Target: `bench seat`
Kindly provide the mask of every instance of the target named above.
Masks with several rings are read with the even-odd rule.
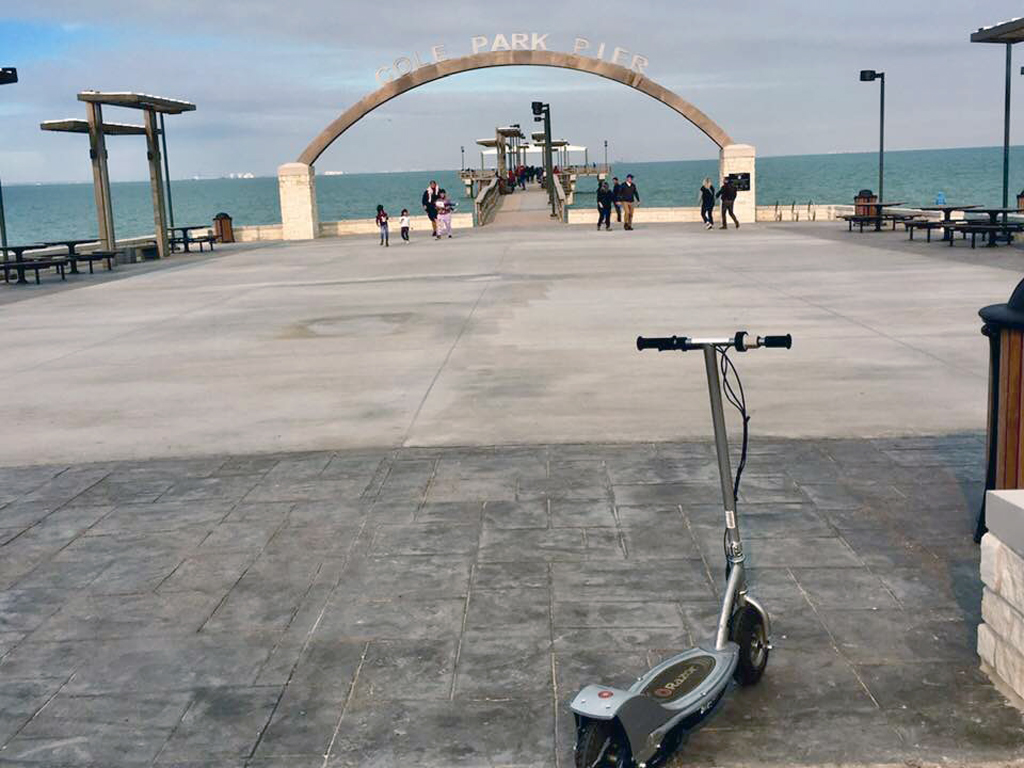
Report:
[[[4,273],[4,281],[9,283],[11,271],[17,273],[21,270],[30,271],[34,271],[36,284],[40,284],[40,271],[44,269],[55,268],[59,273],[62,280],[66,280],[65,269],[68,263],[68,259],[64,258],[46,259],[27,259],[21,262],[13,261],[0,262],[0,268],[2,268]]]

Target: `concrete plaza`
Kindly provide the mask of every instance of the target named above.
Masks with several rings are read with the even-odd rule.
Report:
[[[737,355],[753,417],[751,452],[740,507],[757,592],[776,619],[775,648],[762,684],[736,693],[709,727],[696,735],[672,764],[709,766],[1006,762],[1024,757],[1022,718],[976,668],[981,585],[971,531],[982,490],[987,351],[975,310],[1008,296],[1024,265],[1021,252],[905,243],[900,234],[854,234],[825,224],[747,227],[726,233],[682,225],[605,233],[574,227],[476,231],[448,241],[379,248],[372,239],[225,249],[224,254],[72,285],[4,289],[0,312],[9,334],[1,361],[5,440],[0,445],[0,766],[571,766],[571,697],[584,682],[623,684],[662,656],[707,636],[722,585],[721,522],[701,360],[634,351],[636,333],[793,332],[794,349]]]

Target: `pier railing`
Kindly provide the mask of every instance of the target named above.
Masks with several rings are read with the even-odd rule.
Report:
[[[560,174],[553,174],[554,187],[555,193],[555,212],[558,219],[563,223],[567,223],[568,208],[566,192],[563,181]]]
[[[474,201],[474,210],[476,218],[476,226],[484,226],[488,224],[493,220],[498,200],[500,196],[499,185],[499,178],[493,177],[487,186],[481,189]]]

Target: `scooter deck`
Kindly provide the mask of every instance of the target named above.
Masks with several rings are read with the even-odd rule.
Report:
[[[728,649],[721,651],[708,650],[700,647],[691,649],[668,659],[647,672],[629,689],[631,693],[645,696],[664,707],[673,710],[686,710],[705,704],[709,695],[724,686],[735,670],[738,648],[730,642]]]
[[[668,704],[690,693],[703,683],[713,672],[718,663],[716,657],[709,654],[699,654],[680,659],[647,680],[637,692],[650,697],[662,704]]]

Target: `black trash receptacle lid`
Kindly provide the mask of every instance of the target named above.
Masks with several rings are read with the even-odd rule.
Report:
[[[1020,280],[1007,303],[990,305],[983,308],[979,311],[980,317],[988,324],[1015,329],[1024,330],[1024,280]]]
[[[869,189],[862,189],[857,193],[857,197],[869,197],[873,196],[873,191]]]
[[[231,218],[227,213],[221,212],[213,216],[214,220],[230,219]]]

